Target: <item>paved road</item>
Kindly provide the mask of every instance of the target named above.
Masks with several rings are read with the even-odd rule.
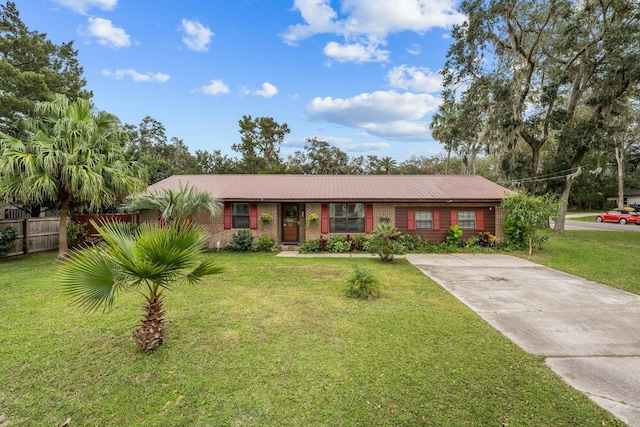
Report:
[[[579,221],[567,219],[565,222],[565,230],[595,230],[618,231],[640,232],[640,225],[630,224],[623,225],[615,223],[603,223],[591,222]]]
[[[631,426],[640,427],[640,318],[640,296],[622,291],[508,255],[458,254],[410,254],[405,257],[414,265],[475,311],[490,324],[525,350],[533,354],[545,356],[547,365],[574,387],[583,392],[592,400]]]

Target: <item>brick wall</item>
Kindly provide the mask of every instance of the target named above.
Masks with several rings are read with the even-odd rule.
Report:
[[[431,210],[438,209],[440,213],[441,226],[439,231],[432,230],[424,231],[413,231],[409,234],[417,234],[433,243],[442,242],[446,237],[450,223],[450,210],[473,210],[482,209],[484,213],[484,227],[482,231],[487,231],[497,236],[500,242],[504,240],[504,213],[502,209],[486,204],[441,204],[409,203],[374,203],[373,211],[374,225],[386,219],[393,224],[403,233],[407,233],[407,210],[411,208],[420,208]],[[206,213],[201,213],[193,217],[193,223],[204,225],[210,235],[209,243],[210,247],[224,246],[232,241],[232,236],[241,229],[224,230],[223,215],[212,218]],[[261,235],[274,236],[277,245],[281,243],[282,220],[279,203],[257,203],[259,217],[263,213],[269,213],[273,219],[268,224],[258,220],[258,230],[250,230],[257,240]],[[300,216],[300,242],[321,237],[321,230],[320,219],[307,225],[306,218],[311,214],[315,214],[321,217],[321,203],[300,203],[300,210],[304,212],[304,217]],[[158,221],[158,212],[144,211],[140,213],[140,222]],[[463,239],[479,234],[479,230],[464,230]]]

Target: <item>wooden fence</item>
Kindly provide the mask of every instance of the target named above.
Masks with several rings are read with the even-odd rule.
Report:
[[[15,243],[14,251],[9,252],[6,256],[11,256],[53,250],[58,247],[59,228],[60,218],[52,217],[50,218],[37,218],[0,220],[0,229],[11,227],[15,228],[18,232],[18,238]]]
[[[14,251],[9,252],[6,256],[12,256],[45,251],[54,250],[58,248],[58,244],[60,220],[58,216],[48,218],[10,219],[0,220],[0,230],[10,227],[15,228],[18,232],[18,238],[15,243]],[[91,236],[97,232],[91,224],[91,220],[98,222],[97,223],[114,221],[119,222],[127,222],[138,223],[138,214],[100,214],[96,215],[72,215],[71,220],[84,224]]]

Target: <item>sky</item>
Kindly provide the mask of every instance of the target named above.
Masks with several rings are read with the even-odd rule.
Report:
[[[167,137],[182,138],[193,154],[197,150],[220,150],[231,157],[238,156],[230,147],[240,141],[238,121],[245,115],[273,117],[278,123],[287,123],[291,130],[281,147],[282,158],[304,147],[305,139],[316,137],[344,150],[350,157],[364,155],[390,156],[400,162],[412,156],[433,156],[442,153],[442,146],[430,136],[429,124],[440,103],[441,79],[439,72],[445,62],[452,26],[463,22],[465,17],[456,11],[456,0],[14,0],[21,18],[30,30],[42,31],[56,44],[73,40],[96,108],[116,115],[123,122],[137,125],[147,115],[165,125]]]

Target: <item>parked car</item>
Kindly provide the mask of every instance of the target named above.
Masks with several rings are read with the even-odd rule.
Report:
[[[630,212],[625,210],[612,210],[605,213],[596,215],[596,222],[613,222],[623,224],[631,223],[632,224],[640,224],[640,215],[634,212]]]

